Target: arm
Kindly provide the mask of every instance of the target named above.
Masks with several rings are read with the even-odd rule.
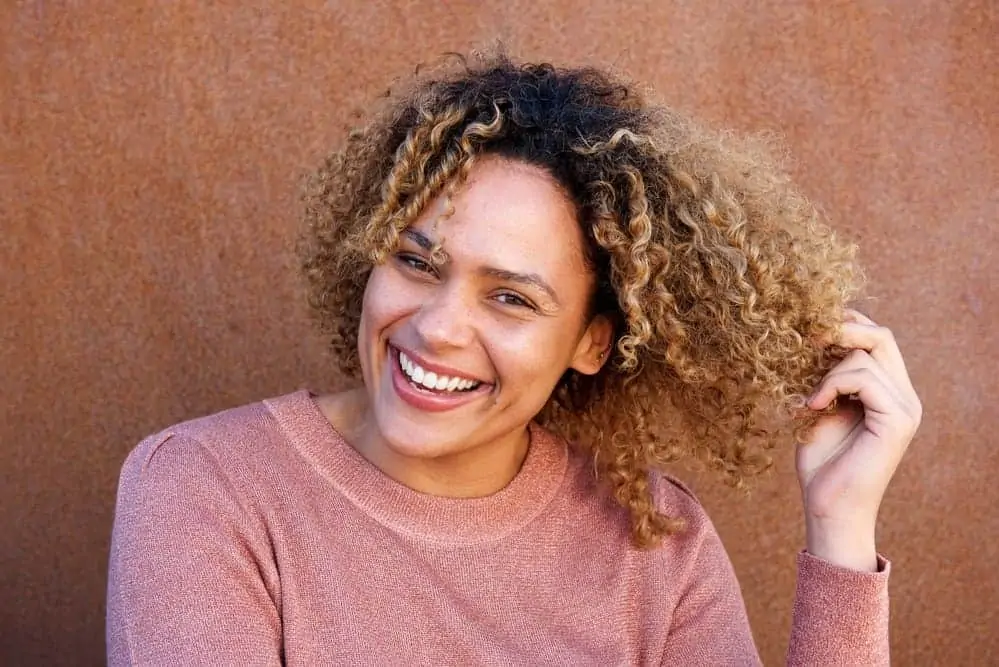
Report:
[[[107,608],[108,665],[278,665],[281,653],[281,622],[277,605],[277,579],[264,528],[209,451],[193,440],[179,435],[166,434],[145,440],[127,458],[120,477],[111,548]]]
[[[787,662],[788,666],[861,665],[874,667],[889,664],[888,623],[888,582],[890,563],[878,557],[879,572],[863,572],[845,569],[802,551],[797,560],[798,573]],[[666,665],[760,665],[739,585],[730,561],[717,534],[712,529],[705,534],[690,576],[690,582],[675,610],[662,663]]]
[[[797,448],[796,465],[804,501],[808,549],[798,557],[798,577],[787,663],[791,665],[889,665],[888,590],[889,563],[876,555],[874,534],[878,510],[885,491],[920,422],[922,408],[891,332],[855,311],[849,311],[836,343],[854,350],[824,378],[807,403],[813,410],[826,410],[838,396],[854,397],[817,421],[807,440]],[[713,529],[705,519],[706,528],[688,590],[678,603],[663,664],[702,664],[725,665],[759,664],[732,568]]]
[[[717,533],[700,506],[689,528],[697,531],[700,542],[687,574],[687,585],[675,608],[661,664],[721,667],[740,665],[762,665],[751,631],[740,587],[730,560]]]
[[[852,351],[823,378],[807,402],[810,408],[824,412],[797,449],[796,466],[804,504],[807,542],[807,552],[799,556],[799,571],[788,663],[795,665],[889,664],[888,590],[889,564],[876,554],[875,526],[882,498],[921,421],[922,407],[892,333],[856,311],[848,310],[835,342]]]
[[[888,591],[889,563],[878,556],[876,572],[863,572],[840,567],[803,551],[798,557],[798,575],[787,664],[792,666],[851,665],[879,666],[889,664]]]

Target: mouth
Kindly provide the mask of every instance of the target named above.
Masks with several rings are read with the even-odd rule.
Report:
[[[392,381],[397,394],[406,402],[419,409],[432,412],[444,411],[465,405],[490,391],[493,385],[458,373],[445,373],[439,366],[432,370],[421,364],[411,355],[389,344],[387,349],[390,357]]]

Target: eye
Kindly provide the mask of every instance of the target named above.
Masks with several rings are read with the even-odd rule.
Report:
[[[431,264],[418,256],[406,253],[400,253],[395,256],[398,261],[410,269],[417,272],[430,275],[436,275],[436,270]]]
[[[495,299],[500,303],[507,305],[524,308],[527,308],[531,310],[536,310],[536,307],[526,299],[514,293],[508,292],[503,292],[495,296]]]

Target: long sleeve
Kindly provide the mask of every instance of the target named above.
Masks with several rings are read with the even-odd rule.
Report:
[[[266,531],[249,501],[242,496],[211,453],[192,439],[168,433],[145,440],[127,458],[120,477],[110,556],[107,616],[108,665],[276,665],[281,663],[281,624],[278,606],[278,581]]]
[[[761,664],[748,619],[740,587],[730,560],[714,527],[704,518],[702,537],[697,555],[689,575],[688,584],[675,609],[662,661],[663,665],[678,665],[723,667]]]
[[[761,661],[754,643],[739,584],[727,553],[713,525],[689,489],[673,480],[671,485],[660,483],[659,495],[670,500],[663,510],[686,518],[692,537],[680,550],[692,554],[683,570],[683,592],[677,603],[667,638],[662,665],[760,665]],[[812,667],[853,665],[878,666],[889,664],[888,595],[889,562],[879,557],[877,573],[858,572],[841,568],[802,551],[797,558],[798,573],[787,662],[791,667],[806,666]]]
[[[798,557],[798,575],[787,664],[795,666],[853,665],[878,666],[890,664],[888,582],[891,564],[879,556],[878,572],[873,573],[852,571],[835,566],[803,551]]]
[[[798,557],[798,577],[794,603],[787,665],[812,667],[854,665],[875,667],[889,665],[889,627],[888,579],[891,565],[879,556],[879,571],[875,573],[858,572],[841,568],[803,552]],[[739,586],[730,562],[716,533],[705,534],[690,582],[676,609],[662,665],[761,665],[752,636]]]

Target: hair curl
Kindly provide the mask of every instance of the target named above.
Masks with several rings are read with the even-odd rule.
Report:
[[[768,138],[742,138],[707,130],[602,70],[517,63],[503,54],[464,59],[415,76],[402,91],[390,92],[371,124],[350,133],[345,145],[328,157],[306,187],[302,264],[314,315],[329,336],[342,373],[359,376],[357,341],[363,292],[371,269],[394,249],[401,233],[437,195],[449,195],[463,182],[478,155],[495,154],[543,167],[575,201],[597,285],[592,309],[609,314],[617,325],[611,361],[594,377],[567,372],[537,420],[592,456],[596,474],[630,515],[634,544],[647,549],[682,527],[682,520],[659,514],[651,494],[649,472],[682,458],[698,460],[736,486],[771,465],[767,450],[791,439],[815,420],[803,406],[805,396],[843,352],[827,345],[862,280],[852,246],[839,241],[812,205],[789,181]]]

